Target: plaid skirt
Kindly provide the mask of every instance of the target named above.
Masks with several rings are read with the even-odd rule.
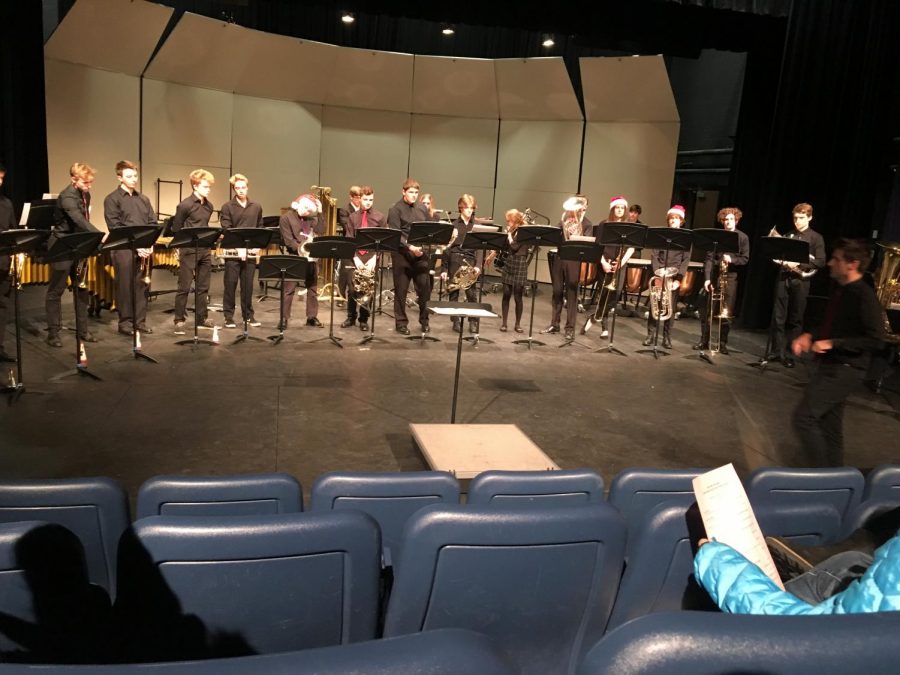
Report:
[[[527,280],[528,256],[524,255],[508,255],[502,272],[502,283],[514,286],[525,284]]]

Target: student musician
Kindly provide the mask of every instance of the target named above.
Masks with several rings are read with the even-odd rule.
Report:
[[[701,339],[693,348],[697,350],[709,350],[710,332],[709,314],[711,294],[725,283],[724,296],[721,307],[712,309],[720,312],[725,309],[724,315],[721,319],[721,330],[719,338],[719,353],[728,354],[727,344],[731,323],[734,318],[738,284],[736,268],[745,266],[749,262],[750,247],[748,235],[736,229],[742,215],[741,209],[733,207],[720,209],[716,218],[726,231],[738,233],[738,253],[714,253],[710,251],[706,254],[704,265],[704,283],[705,299],[700,306]]]
[[[360,186],[352,185],[349,190],[349,201],[346,207],[339,208],[337,213],[338,229],[338,234],[346,235],[349,217],[360,209],[361,197],[361,190]],[[348,260],[342,260],[339,276],[339,290],[342,296],[346,298],[351,294],[352,289],[350,283],[353,272],[352,267],[352,261]]]
[[[667,349],[672,348],[671,335],[671,329],[678,296],[677,291],[681,282],[688,270],[691,254],[690,250],[679,251],[675,250],[653,249],[649,251],[652,272],[650,284],[661,284],[663,296],[668,288],[669,317],[663,321],[663,335],[662,346]],[[674,205],[667,211],[667,225],[671,228],[681,228],[684,223],[686,211],[682,205]],[[654,345],[657,337],[656,332],[657,322],[652,312],[648,318],[647,331],[647,337],[643,342],[644,346]]]
[[[51,272],[45,302],[48,330],[47,344],[54,347],[63,347],[59,336],[61,328],[61,298],[66,289],[68,281],[72,277],[75,296],[77,323],[81,330],[80,338],[82,342],[96,342],[97,340],[87,329],[87,315],[89,296],[87,288],[81,288],[77,280],[79,266],[74,260],[51,263]],[[70,183],[59,194],[54,212],[54,234],[101,231],[90,222],[91,189],[96,172],[88,164],[76,163],[70,167]],[[79,265],[86,269],[86,260]]]
[[[467,233],[472,231],[475,224],[474,214],[477,207],[475,198],[468,194],[462,194],[458,200],[458,207],[459,215],[453,222],[454,230],[452,239],[445,253],[445,257],[449,260],[447,273],[441,275],[452,281],[461,267],[468,266],[476,280],[481,273],[483,264],[482,255],[476,255],[476,251],[461,248]],[[465,302],[477,302],[477,291],[475,282],[465,288]],[[469,318],[469,332],[474,334],[478,333],[478,320],[474,318]],[[460,317],[452,317],[452,327],[454,331],[459,332],[463,329]],[[451,302],[456,302],[459,298],[459,289],[448,292],[448,297]]]
[[[146,323],[149,289],[141,269],[141,262],[152,255],[152,247],[133,252],[127,249],[111,251],[111,258],[115,273],[115,299],[118,316],[118,333],[131,336],[135,327],[142,335],[154,332]],[[104,217],[110,231],[120,227],[157,224],[156,215],[148,198],[137,190],[138,180],[137,165],[123,159],[116,164],[115,171],[120,185],[104,199]]]
[[[634,247],[629,247],[623,251],[622,257],[618,260],[619,246],[609,245],[604,247],[601,259],[602,282],[604,277],[611,274],[616,281],[617,290],[614,295],[606,300],[606,306],[601,318],[601,330],[600,337],[608,337],[608,318],[609,312],[615,305],[622,286],[622,271],[634,253]],[[609,205],[609,212],[606,222],[618,222],[625,223],[638,222],[631,219],[632,212],[640,215],[641,209],[640,205],[633,205],[637,208],[636,212],[631,211],[624,196],[619,195],[612,198]],[[596,290],[590,304],[603,300],[602,288]],[[582,333],[586,332],[583,327]]]
[[[627,222],[633,223],[642,224],[640,217],[642,213],[642,207],[638,204],[632,204],[628,209]]]
[[[364,270],[366,275],[370,275],[374,283],[374,276],[377,272],[377,260],[374,249],[357,250],[353,259],[347,262],[346,267],[350,272],[347,297],[347,319],[340,325],[344,328],[352,327],[359,317],[359,330],[368,331],[368,321],[370,314],[369,303],[373,298],[363,304],[358,304],[352,281],[354,270]],[[374,208],[374,189],[367,185],[360,188],[361,196],[359,210],[350,215],[345,231],[345,237],[354,238],[360,230],[371,227],[386,228],[386,218],[384,214]]]
[[[567,308],[567,316],[565,328],[565,339],[573,340],[577,313],[577,298],[581,267],[581,262],[574,260],[562,260],[556,255],[551,266],[552,298],[552,312],[551,325],[541,333],[559,333],[564,295]],[[563,205],[564,210],[559,225],[563,232],[563,240],[568,241],[577,236],[591,236],[594,224],[585,216],[589,200],[585,196],[577,195],[565,201]]]
[[[291,210],[282,215],[279,221],[280,233],[285,246],[291,254],[309,257],[305,246],[317,236],[326,233],[326,225],[323,218],[321,202],[313,194],[302,194],[291,203]],[[306,326],[321,327],[322,323],[317,318],[318,309],[317,264],[311,259],[307,267],[305,282],[306,290]],[[294,280],[285,280],[283,313],[285,324],[282,328],[286,328],[291,316],[292,304],[298,283]]]
[[[235,328],[234,314],[235,310],[235,293],[239,281],[242,319],[255,327],[262,325],[255,318],[252,304],[254,278],[257,266],[256,257],[259,253],[259,249],[245,249],[239,248],[237,258],[226,257],[224,270],[223,311],[226,328]],[[249,182],[245,175],[235,174],[228,180],[234,192],[234,198],[220,208],[220,223],[223,230],[233,228],[253,228],[262,227],[263,210],[260,204],[250,200],[248,196]]]
[[[402,197],[390,208],[387,218],[388,227],[402,232],[400,251],[392,253],[395,325],[396,331],[403,335],[410,335],[406,310],[406,299],[411,281],[415,287],[419,311],[419,321],[423,334],[430,331],[427,305],[432,285],[430,273],[429,258],[421,246],[407,244],[411,223],[431,220],[427,211],[418,201],[420,187],[418,182],[411,178],[407,178],[402,187]]]
[[[211,269],[211,252],[205,248],[196,253],[192,247],[181,248],[179,254],[179,271],[174,313],[174,334],[181,335],[185,333],[187,299],[191,288],[192,282],[196,284],[197,302],[195,309],[195,317],[198,326],[213,328],[213,323],[208,317],[208,297]],[[213,211],[209,198],[211,188],[215,181],[213,174],[203,169],[196,169],[189,176],[193,192],[178,205],[170,223],[170,230],[174,233],[186,228],[208,227]]]
[[[429,215],[429,220],[433,220],[436,221],[440,219],[441,213],[437,208],[432,193],[422,193],[419,199],[420,204],[425,208]]]
[[[515,240],[515,234],[519,226],[523,225],[525,221],[523,213],[514,208],[506,212],[505,217],[507,228],[508,250],[502,272],[503,295],[502,300],[502,324],[499,331],[507,332],[507,321],[511,296],[515,302],[515,332],[522,333],[521,321],[523,312],[523,295],[527,277],[528,256],[530,247]]]

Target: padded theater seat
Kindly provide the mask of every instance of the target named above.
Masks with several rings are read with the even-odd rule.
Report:
[[[470,483],[466,502],[471,505],[489,505],[507,508],[541,508],[555,506],[574,506],[582,504],[603,502],[603,481],[600,475],[589,469],[545,471],[488,471],[478,474]]]

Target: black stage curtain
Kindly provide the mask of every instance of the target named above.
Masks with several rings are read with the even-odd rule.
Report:
[[[23,202],[38,198],[48,190],[48,177],[43,53],[42,7],[40,2],[0,2],[0,128],[0,161],[6,166],[7,174],[3,192],[12,199],[18,213]]]
[[[900,54],[896,42],[896,30],[900,23],[900,4],[894,0],[794,0],[782,55],[769,49],[750,51],[733,162],[729,202],[740,206],[745,214],[742,228],[754,242],[776,225],[785,233],[791,225],[791,209],[796,203],[807,202],[814,206],[813,228],[823,235],[828,246],[839,236],[868,238],[874,230],[882,230],[885,200],[880,198],[890,172],[891,137],[896,131],[900,82]],[[774,268],[761,258],[752,256],[748,279],[741,312],[745,326],[762,328],[769,323]],[[811,293],[824,294],[828,283],[827,273],[818,274]]]

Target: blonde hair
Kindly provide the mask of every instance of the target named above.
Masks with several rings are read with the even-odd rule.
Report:
[[[509,209],[505,214],[505,219],[508,224],[515,229],[524,224],[525,220],[523,213],[516,209]]]
[[[457,205],[459,210],[465,207],[477,208],[475,197],[469,194],[464,194],[459,197]]]
[[[93,179],[95,177],[96,173],[95,169],[89,165],[84,163],[76,162],[71,165],[70,170],[70,176],[81,180],[86,181]]]
[[[247,177],[239,173],[237,173],[230,177],[229,182],[231,186],[234,186],[237,181],[243,181],[249,184]],[[207,180],[211,180],[208,177]]]
[[[198,169],[191,172],[189,177],[192,187],[197,187],[201,181],[206,180],[211,185],[215,183],[215,179],[212,173],[204,169]]]

